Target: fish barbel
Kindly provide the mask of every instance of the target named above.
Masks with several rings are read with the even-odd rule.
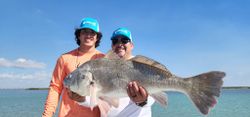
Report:
[[[226,76],[224,72],[217,71],[213,71],[205,73],[188,78],[182,78],[177,76],[173,74],[163,65],[156,61],[144,56],[137,55],[133,58],[129,60],[117,59],[113,59],[103,58],[89,61],[83,64],[77,69],[71,73],[65,78],[64,83],[65,86],[72,91],[82,96],[93,96],[93,91],[92,93],[90,89],[94,88],[95,90],[94,97],[102,97],[100,96],[110,97],[110,99],[124,97],[128,96],[126,88],[130,81],[136,81],[145,88],[150,95],[159,103],[165,106],[167,105],[167,101],[165,93],[162,91],[174,91],[181,92],[187,95],[202,114],[207,114],[212,106],[213,108],[217,101],[216,97],[219,97],[221,88],[223,83],[222,77]],[[112,101],[106,100],[106,101],[115,106]]]

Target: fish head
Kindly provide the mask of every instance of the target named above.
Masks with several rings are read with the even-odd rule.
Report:
[[[87,67],[81,67],[77,69],[71,73],[65,78],[64,83],[65,87],[78,94],[82,96],[86,96],[90,95],[90,86],[94,84],[93,81],[93,76],[91,72],[90,73],[90,69],[87,65]]]

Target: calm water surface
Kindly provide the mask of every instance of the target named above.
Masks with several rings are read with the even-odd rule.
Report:
[[[44,104],[47,94],[47,90],[23,90],[17,89],[19,90],[0,89],[0,117],[40,117],[43,110]],[[206,117],[250,117],[250,90],[223,90],[217,104]],[[152,108],[153,112],[153,117],[205,117],[201,115],[195,107],[185,95],[178,93],[169,92],[168,95],[169,103],[167,108],[163,108],[158,104],[154,104]]]

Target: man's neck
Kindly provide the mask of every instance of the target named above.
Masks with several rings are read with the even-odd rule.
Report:
[[[131,53],[127,53],[124,55],[124,59],[128,60],[129,59],[133,58],[134,57]]]
[[[78,48],[78,52],[79,51],[83,53],[91,53],[96,51],[96,48],[94,46],[88,47],[90,46],[81,46]]]

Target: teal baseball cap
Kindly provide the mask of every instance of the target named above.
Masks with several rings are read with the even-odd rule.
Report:
[[[83,18],[81,21],[81,23],[79,29],[88,28],[94,30],[95,32],[99,32],[100,31],[99,28],[99,24],[97,20],[92,18]]]
[[[115,39],[116,36],[124,36],[131,40],[132,42],[132,38],[131,31],[130,31],[126,28],[118,28],[118,29],[114,31],[112,35],[111,40]]]

